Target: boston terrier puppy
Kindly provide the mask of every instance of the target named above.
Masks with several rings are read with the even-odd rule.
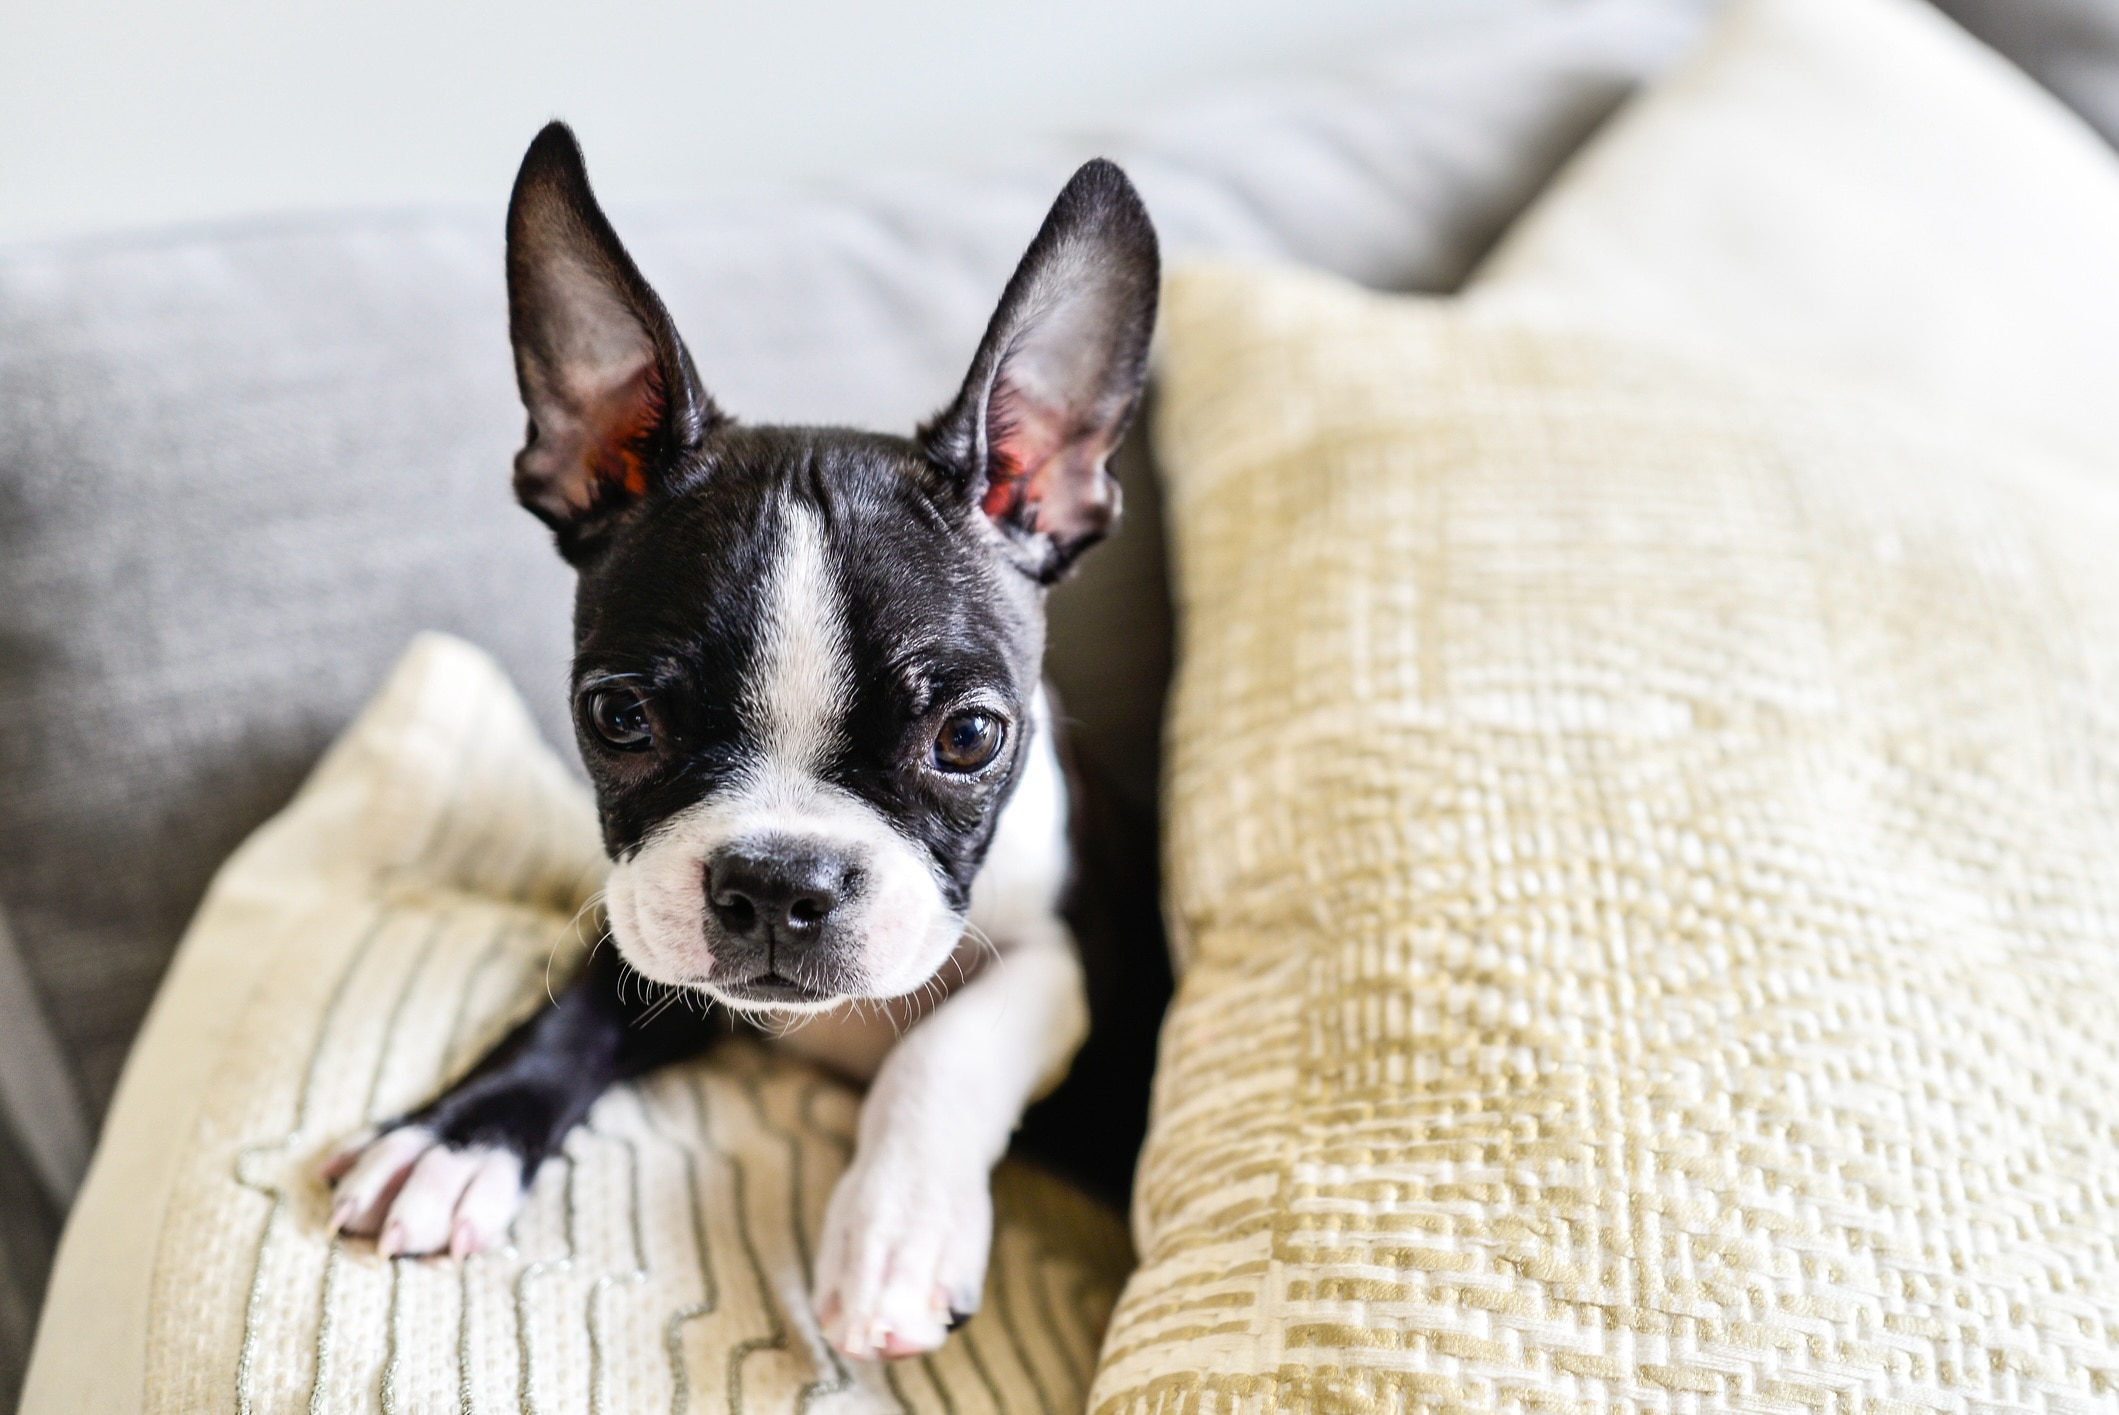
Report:
[[[1158,293],[1158,242],[1140,199],[1116,165],[1092,160],[1070,179],[1008,284],[956,400],[910,438],[823,427],[743,426],[712,402],[668,314],[594,201],[574,136],[556,122],[537,135],[517,176],[506,226],[511,335],[528,428],[513,486],[578,572],[572,692],[576,727],[612,863],[605,897],[610,939],[572,984],[427,1105],[358,1139],[329,1163],[335,1229],[375,1237],[381,1254],[472,1253],[502,1244],[534,1173],[610,1084],[698,1051],[720,1027],[694,1009],[654,1004],[676,988],[766,1024],[782,1044],[868,1083],[853,1160],[829,1200],[812,1297],[826,1339],[856,1359],[931,1352],[979,1302],[991,1235],[990,1175],[1029,1101],[1064,1074],[1088,1026],[1081,963],[1059,907],[1069,874],[1068,799],[1041,677],[1046,589],[1115,524],[1120,490],[1105,467],[1139,402]]]

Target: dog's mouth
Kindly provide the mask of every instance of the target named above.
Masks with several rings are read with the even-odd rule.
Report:
[[[778,971],[769,969],[744,980],[713,979],[709,987],[727,1002],[741,1006],[814,1006],[835,1003],[840,1000],[840,994],[819,989],[786,976]]]

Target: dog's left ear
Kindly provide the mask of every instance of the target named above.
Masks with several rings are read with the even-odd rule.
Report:
[[[1138,406],[1159,292],[1159,256],[1154,228],[1134,187],[1116,165],[1098,158],[1083,166],[1067,184],[1008,284],[959,395],[921,434],[929,455],[951,473],[988,516],[1025,550],[1031,571],[1049,582],[1116,523],[1120,488],[1105,468]]]
[[[567,126],[554,121],[535,137],[518,174],[508,213],[506,258],[510,321],[520,391],[529,419],[527,440],[515,463],[515,491],[522,504],[554,529],[562,555],[577,565],[586,562],[620,514],[646,496],[655,478],[703,440],[721,418],[699,383],[669,314],[621,244],[590,190],[581,151]]]

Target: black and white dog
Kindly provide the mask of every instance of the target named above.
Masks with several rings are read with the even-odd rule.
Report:
[[[957,399],[911,439],[831,428],[741,426],[703,390],[679,334],[594,201],[573,135],[554,123],[528,149],[508,212],[507,270],[514,354],[529,427],[514,486],[579,573],[573,686],[579,746],[595,787],[611,868],[606,895],[610,938],[578,980],[430,1104],[352,1145],[332,1162],[335,1228],[375,1236],[384,1255],[475,1251],[502,1244],[533,1173],[610,1084],[701,1049],[715,1028],[693,1011],[649,1008],[642,978],[772,1020],[783,1044],[870,1083],[852,1163],[830,1199],[812,1295],[828,1340],[854,1358],[932,1351],[979,1300],[991,1234],[990,1174],[1031,1098],[1065,1072],[1088,1026],[1081,964],[1059,907],[1068,872],[1067,797],[1041,681],[1045,589],[1115,523],[1119,489],[1105,467],[1138,404],[1158,293],[1158,243],[1141,202],[1117,166],[1090,162],[1065,187],[1006,289]]]

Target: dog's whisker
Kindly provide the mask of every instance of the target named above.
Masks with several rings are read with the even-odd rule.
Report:
[[[667,989],[666,993],[633,1023],[635,1027],[646,1027],[687,996],[689,989],[663,984]]]
[[[604,902],[606,890],[599,887],[587,897],[562,930],[555,934],[544,965],[544,984],[548,999],[556,1007],[557,1001],[552,982],[552,974],[558,953],[567,935],[571,934],[576,942],[580,942],[580,927],[582,920]],[[596,949],[609,932],[607,927],[600,930],[596,942],[590,945],[589,957],[593,958]]]
[[[967,918],[965,922],[965,934],[969,937],[985,951],[998,960],[1002,952],[989,933],[974,921]]]

